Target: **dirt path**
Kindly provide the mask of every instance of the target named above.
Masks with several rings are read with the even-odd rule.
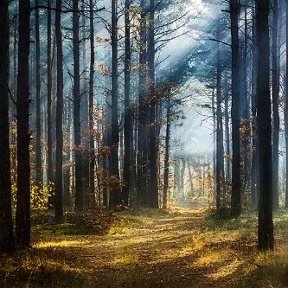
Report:
[[[206,243],[207,234],[202,237],[201,226],[205,213],[198,210],[189,210],[182,208],[178,212],[150,217],[146,216],[123,216],[124,226],[112,228],[111,233],[105,236],[91,236],[82,240],[82,245],[74,248],[71,244],[71,253],[76,253],[77,261],[83,267],[85,280],[83,287],[87,288],[92,287],[108,288],[129,287],[141,288],[150,287],[196,287],[233,287],[234,273],[242,263],[237,263],[237,257],[229,255],[229,251],[222,257],[223,252],[219,240],[215,239],[215,247],[210,249],[211,243]],[[208,237],[213,238],[213,234]],[[213,253],[212,259],[210,253]]]

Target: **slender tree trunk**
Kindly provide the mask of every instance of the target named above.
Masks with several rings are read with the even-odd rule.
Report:
[[[257,150],[259,154],[259,207],[258,230],[258,246],[259,250],[266,250],[273,249],[274,245],[272,209],[273,188],[272,187],[273,172],[272,167],[272,156],[271,137],[272,133],[271,120],[271,107],[269,83],[269,26],[268,22],[269,14],[269,0],[263,0],[261,2],[256,0],[256,36],[258,49],[257,84],[257,134],[258,138],[257,145],[258,143]]]
[[[180,179],[179,174],[179,163],[178,158],[175,158],[173,162],[174,162],[174,170],[173,174],[174,178],[173,183],[174,184],[173,187],[173,198],[176,198],[177,196],[177,192],[179,195],[179,183]]]
[[[182,160],[182,165],[180,171],[180,185],[179,185],[180,187],[179,192],[181,196],[181,200],[185,201],[185,189],[184,180],[185,172],[186,164],[185,166],[186,162],[184,158]],[[180,162],[181,164],[181,161]]]
[[[86,15],[82,13],[81,16],[81,37],[80,44],[81,42],[80,50],[82,55],[81,62],[81,71],[80,75],[81,75],[80,81],[81,79],[80,106],[80,123],[82,148],[82,179],[83,207],[88,207],[90,201],[89,196],[89,160],[90,156],[89,150],[90,140],[87,131],[89,127],[89,99],[88,86],[87,61],[87,47],[86,43],[87,39]],[[81,0],[81,9],[85,11],[85,0]]]
[[[231,25],[232,47],[232,148],[233,152],[232,169],[232,184],[231,207],[231,216],[235,217],[239,217],[241,212],[241,178],[240,155],[240,115],[239,110],[240,102],[239,83],[240,79],[239,70],[239,36],[238,34],[239,30],[238,23],[239,19],[240,7],[239,0],[230,0],[230,11]]]
[[[142,206],[146,206],[147,204],[147,140],[146,134],[147,128],[147,117],[146,108],[145,91],[145,87],[147,72],[147,55],[146,40],[147,36],[146,9],[145,0],[141,0],[141,5],[140,3],[141,10],[140,33],[140,43],[139,47],[140,51],[139,56],[139,95],[138,128],[138,142],[137,165],[137,185],[138,193],[137,193],[139,205]]]
[[[15,245],[14,241],[13,228],[11,202],[10,157],[9,134],[9,14],[8,10],[9,4],[9,0],[1,0],[0,3],[0,65],[0,73],[0,127],[0,169],[1,173],[0,182],[0,236],[0,253],[15,251]]]
[[[71,182],[70,178],[71,174],[71,164],[70,166],[71,160],[71,123],[73,122],[72,117],[72,105],[71,101],[67,102],[66,103],[65,115],[65,119],[66,135],[66,144],[63,148],[65,152],[65,156],[63,160],[65,161],[64,167],[63,170],[63,205],[66,207],[71,207]]]
[[[216,195],[217,194],[216,175],[216,155],[217,147],[216,138],[217,126],[216,119],[217,121],[216,107],[215,90],[213,87],[212,94],[212,105],[213,123],[213,181],[214,194],[216,191]]]
[[[163,209],[167,209],[168,198],[169,186],[169,171],[170,151],[170,144],[171,124],[171,96],[169,92],[168,94],[167,103],[167,107],[166,122],[167,120],[166,127],[165,147],[164,172],[164,178],[163,197]]]
[[[188,159],[187,162],[188,175],[189,179],[190,188],[190,192],[189,196],[193,197],[194,193],[193,179],[191,169],[191,163],[190,161],[192,160]]]
[[[150,178],[149,189],[148,206],[155,208],[158,208],[158,144],[157,133],[156,120],[158,99],[156,99],[155,82],[155,22],[155,0],[150,0],[149,18],[148,35],[148,51],[147,55],[148,63],[148,75],[149,97],[150,106],[148,111],[149,117],[149,126],[150,124],[149,133],[149,162]]]
[[[93,102],[94,95],[93,90],[94,92],[94,76],[95,54],[95,47],[94,40],[95,42],[94,31],[94,25],[93,0],[89,0],[90,12],[90,64],[89,87],[89,142],[90,157],[89,162],[89,185],[90,199],[94,202],[90,205],[95,205],[95,154],[94,133],[93,135],[94,129],[94,100]]]
[[[257,144],[257,137],[256,132],[252,133],[252,156],[251,179],[251,193],[253,205],[256,207],[258,204],[258,193],[257,184],[259,179],[258,174],[258,162],[257,158],[259,154],[256,148]],[[252,109],[252,125],[254,132],[256,129],[256,117],[257,113],[256,104],[257,90],[256,92],[257,80],[257,75],[258,67],[257,69],[258,61],[258,50],[255,44],[252,48],[253,50],[253,65],[254,69],[252,69],[252,98],[251,103]],[[253,12],[253,33],[252,37],[254,42],[256,43],[256,29],[255,12]]]
[[[80,110],[81,103],[80,86],[80,51],[79,47],[80,43],[79,34],[79,20],[80,16],[79,9],[79,0],[74,0],[73,3],[73,48],[74,70],[74,85],[73,89],[74,109],[74,115],[73,119],[74,125],[74,133],[75,155],[75,184],[76,188],[75,195],[75,209],[78,213],[83,210],[83,202],[82,179],[82,170],[81,135]]]
[[[229,183],[231,179],[231,163],[229,157],[231,152],[230,149],[230,131],[229,124],[230,126],[229,107],[229,102],[228,79],[227,72],[225,72],[224,75],[224,90],[225,96],[224,94],[225,106],[225,150],[226,156],[227,154],[226,161],[226,179],[227,183]]]
[[[110,177],[112,177],[119,180],[119,159],[118,155],[119,141],[118,105],[118,34],[117,29],[118,21],[117,4],[117,0],[112,0],[112,129],[112,133],[111,137],[112,141],[111,152],[109,162]],[[111,188],[110,193],[110,206],[112,207],[118,204],[120,204],[121,200],[120,187],[116,184]]]
[[[61,20],[61,14],[62,0],[56,0],[56,10],[55,28],[57,51],[57,90],[56,122],[56,163],[55,186],[55,217],[56,221],[61,222],[63,221],[63,167],[63,129],[62,125],[63,119],[63,52],[62,43]]]
[[[131,52],[130,17],[130,11],[129,13],[130,5],[130,0],[125,0],[125,102],[124,107],[125,105],[124,133],[124,166],[123,177],[126,185],[123,189],[123,193],[122,198],[125,204],[128,205],[129,195],[133,188],[132,183],[132,159],[133,133],[132,110],[130,106],[130,98],[131,88],[130,90],[131,82]]]
[[[250,125],[250,111],[248,95],[247,70],[248,41],[248,33],[247,4],[247,0],[245,0],[244,5],[245,5],[244,10],[244,38],[242,41],[243,45],[242,50],[241,72],[242,78],[241,83],[242,81],[242,89],[240,99],[242,104],[240,116],[242,121],[241,126],[242,130],[241,137],[243,156],[242,155],[243,163],[243,167],[242,172],[243,170],[242,185],[242,192],[245,192],[250,182],[250,137],[251,132]]]
[[[285,113],[285,133],[286,153],[286,180],[285,203],[285,207],[288,208],[288,17],[286,17],[286,80],[285,78],[286,82],[285,85],[286,85],[285,109],[284,113]],[[286,15],[288,15],[288,4],[286,1]]]
[[[273,152],[272,150],[273,158],[272,162],[273,164],[273,206],[276,210],[279,206],[279,190],[278,192],[279,186],[279,138],[280,128],[279,105],[279,81],[280,73],[278,65],[278,59],[280,56],[280,51],[278,45],[278,35],[279,33],[278,28],[279,8],[279,4],[278,0],[274,0],[273,15],[273,22],[272,45],[272,87],[273,109]]]
[[[53,153],[52,130],[52,68],[51,49],[52,45],[51,44],[51,29],[52,25],[51,10],[50,11],[51,5],[51,0],[48,0],[48,4],[47,29],[47,180],[48,184],[54,183],[53,170]],[[53,202],[52,196],[49,196],[48,201],[48,207],[52,207],[54,203]]]
[[[30,143],[29,122],[29,105],[30,101],[29,96],[29,57],[30,35],[30,1],[23,0],[19,0],[19,35],[18,58],[17,99],[17,159],[18,163],[17,168],[17,199],[16,222],[16,241],[23,247],[30,247],[30,158],[29,147]]]
[[[217,144],[216,152],[217,156],[216,165],[216,207],[218,211],[223,206],[224,194],[224,186],[225,188],[224,179],[224,155],[223,136],[223,132],[222,109],[222,99],[221,80],[222,76],[221,65],[220,43],[217,41],[217,63],[216,74],[217,80],[216,87],[217,101],[216,109],[217,119],[216,146]],[[218,39],[219,37],[220,30],[218,33]]]
[[[36,9],[35,12],[35,71],[36,99],[36,144],[35,148],[36,152],[36,164],[35,168],[36,172],[36,183],[40,188],[42,185],[42,163],[41,140],[41,90],[40,67],[40,38],[39,15],[39,9]],[[35,7],[39,6],[39,1],[35,0]]]

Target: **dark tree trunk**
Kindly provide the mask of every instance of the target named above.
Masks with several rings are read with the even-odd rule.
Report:
[[[75,195],[75,209],[78,213],[83,210],[83,202],[82,179],[82,167],[81,142],[81,134],[80,111],[81,100],[80,89],[80,51],[79,47],[80,43],[79,34],[79,20],[80,16],[79,9],[79,0],[74,0],[73,3],[73,48],[74,70],[74,85],[73,89],[74,111],[74,115],[73,119],[74,125],[74,133],[75,155],[75,184],[76,188]]]
[[[131,0],[125,0],[125,100],[124,131],[124,165],[123,178],[126,185],[123,189],[122,194],[122,199],[125,205],[128,205],[129,195],[133,191],[132,180],[132,160],[133,132],[132,111],[130,102],[131,84],[131,52],[130,17],[130,11],[129,13],[130,5]]]
[[[81,53],[81,70],[80,74],[81,86],[80,94],[81,99],[80,110],[80,122],[82,149],[82,183],[83,203],[83,207],[88,207],[90,201],[89,196],[89,159],[90,157],[89,152],[90,140],[87,131],[89,127],[89,99],[88,86],[87,61],[87,44],[86,46],[87,37],[86,16],[83,12],[81,15],[81,39],[80,41],[81,45],[80,49]],[[81,0],[81,9],[85,11],[85,0]]]
[[[216,70],[217,76],[216,74],[217,79],[216,88],[217,89],[216,94],[217,99],[216,100],[217,103],[216,108],[217,121],[216,142],[216,198],[216,207],[218,211],[223,205],[225,185],[224,182],[224,155],[223,136],[223,132],[222,109],[222,101],[221,80],[222,76],[221,65],[220,44],[218,41],[217,46],[217,65]],[[220,36],[218,31],[218,38]]]
[[[56,163],[55,186],[55,217],[57,222],[63,222],[63,168],[62,170],[63,162],[63,129],[62,125],[63,119],[63,56],[61,24],[61,14],[62,0],[56,0],[56,9],[55,28],[57,51],[57,88],[56,121]]]
[[[280,128],[279,105],[279,85],[280,69],[278,63],[278,59],[280,56],[280,47],[278,47],[278,39],[279,33],[278,29],[279,13],[279,0],[274,0],[273,15],[273,22],[272,45],[272,87],[273,109],[273,149],[272,153],[273,157],[272,164],[273,162],[273,206],[276,210],[279,206],[279,190],[278,192],[279,186],[279,136]]]
[[[257,190],[258,185],[257,184],[259,179],[258,174],[258,163],[257,158],[259,154],[256,148],[257,137],[256,132],[252,133],[252,156],[251,179],[251,194],[253,205],[256,207],[258,203],[258,188]],[[256,122],[255,124],[257,112],[256,109],[256,102],[257,93],[256,89],[257,83],[257,75],[258,67],[257,69],[258,61],[257,55],[258,51],[256,45],[253,45],[252,50],[253,48],[253,65],[254,69],[252,69],[252,97],[251,102],[252,112],[252,125],[254,132],[256,129]],[[255,43],[256,43],[256,28],[255,11],[253,14],[253,33],[252,38]]]
[[[269,26],[268,22],[269,14],[269,0],[263,0],[261,2],[256,0],[256,35],[258,50],[257,83],[257,134],[258,138],[257,145],[258,143],[257,150],[259,154],[259,207],[258,230],[258,246],[259,250],[266,250],[273,249],[274,245],[272,210],[272,178],[273,173],[272,166],[272,157],[271,136],[272,132],[271,123],[271,106],[269,84]]]
[[[140,41],[139,50],[140,48],[139,59],[139,95],[138,128],[138,142],[137,165],[137,190],[138,201],[140,206],[146,206],[147,202],[147,139],[146,135],[147,127],[147,115],[146,110],[145,91],[145,87],[147,72],[147,51],[146,46],[147,30],[145,1],[141,0],[141,8]]]
[[[119,141],[118,105],[118,34],[117,29],[118,21],[117,4],[117,0],[112,0],[112,124],[111,137],[112,141],[111,152],[109,162],[109,169],[110,175],[108,176],[115,178],[115,180],[119,180],[119,159],[118,155]],[[116,184],[111,187],[110,192],[110,206],[112,207],[121,203],[121,194],[119,185]]]
[[[51,5],[51,0],[48,0],[48,12],[47,10],[48,15],[47,28],[47,180],[48,184],[54,183],[53,170],[53,152],[52,131],[52,68],[51,49],[52,45],[51,44],[51,29],[52,25],[51,10],[50,11]],[[53,197],[49,195],[48,202],[48,207],[51,208],[54,204]]]
[[[30,247],[30,163],[29,146],[30,142],[29,125],[29,58],[30,34],[30,1],[23,0],[19,0],[19,34],[18,63],[17,94],[17,158],[18,162],[17,169],[17,200],[16,223],[16,241],[23,247]]]
[[[148,111],[149,117],[149,168],[150,172],[148,196],[148,206],[154,208],[158,208],[158,148],[157,129],[156,125],[159,125],[156,123],[157,115],[157,108],[158,100],[156,99],[155,82],[155,22],[155,5],[154,0],[150,0],[149,16],[148,37],[148,49],[147,56],[148,62],[148,75],[149,97],[150,106]]]
[[[36,173],[36,185],[40,187],[42,186],[42,164],[41,141],[41,90],[40,67],[40,38],[39,15],[39,9],[36,9],[35,12],[35,73],[36,97],[35,95],[36,101],[36,144],[35,148],[36,154],[36,163],[35,167]],[[36,8],[39,5],[39,1],[35,0],[35,4]]]
[[[93,0],[89,0],[90,12],[90,64],[89,87],[89,142],[90,157],[89,162],[89,187],[90,199],[94,202],[90,204],[95,206],[95,153],[94,134],[93,136],[94,128],[94,104],[93,100],[94,96],[94,76],[95,54],[95,47],[94,43],[95,39],[94,34],[94,16],[93,9],[94,5]]]
[[[238,25],[240,9],[240,5],[238,0],[230,0],[230,11],[231,25],[232,47],[232,148],[233,152],[232,169],[232,184],[231,207],[231,216],[235,217],[239,217],[241,212],[241,178],[240,155],[240,115],[239,111],[240,103],[239,83],[240,79],[239,70],[239,59],[239,29]]]
[[[0,126],[0,169],[1,173],[0,182],[0,235],[0,253],[9,252],[14,251],[15,247],[13,231],[12,213],[11,204],[11,192],[10,157],[9,134],[9,14],[8,10],[9,2],[8,0],[1,0],[0,3],[0,65],[0,73]]]
[[[245,0],[244,5],[244,39],[242,39],[242,45],[241,74],[242,78],[241,79],[241,83],[242,83],[241,87],[240,100],[241,98],[240,105],[241,105],[240,112],[240,117],[242,122],[241,124],[242,132],[240,137],[242,146],[242,160],[243,166],[242,170],[243,174],[242,181],[242,192],[245,192],[247,187],[250,182],[250,132],[251,132],[250,125],[250,116],[248,94],[247,72],[248,40],[248,30],[247,7],[247,0]]]
[[[163,209],[167,209],[168,198],[169,186],[169,171],[170,151],[170,144],[171,124],[171,96],[169,92],[168,94],[167,103],[167,107],[166,122],[167,120],[166,127],[165,146],[165,150],[164,169],[164,178],[163,197]]]

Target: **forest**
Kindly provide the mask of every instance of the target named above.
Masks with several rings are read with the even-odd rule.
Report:
[[[288,3],[283,0],[0,0],[0,288],[70,287],[131,288],[177,287],[288,288],[288,16]]]

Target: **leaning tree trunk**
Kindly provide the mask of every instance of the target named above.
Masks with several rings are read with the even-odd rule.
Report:
[[[56,12],[55,27],[57,51],[57,88],[56,121],[56,163],[55,186],[55,218],[57,222],[63,222],[63,168],[62,170],[63,162],[63,129],[62,125],[63,117],[63,58],[61,24],[61,14],[62,0],[56,0]]]
[[[259,154],[259,207],[258,230],[258,246],[259,250],[266,250],[273,249],[274,245],[272,210],[272,177],[273,173],[272,168],[272,156],[271,137],[272,133],[271,120],[271,105],[269,83],[269,26],[268,22],[269,14],[269,0],[263,0],[261,2],[256,0],[256,35],[258,50],[257,83],[257,135],[258,139],[257,144],[257,150]]]
[[[1,0],[0,3],[0,65],[0,73],[0,126],[0,169],[1,173],[0,182],[0,235],[0,253],[15,251],[13,228],[11,202],[10,157],[9,134],[9,16],[8,7],[9,5],[8,0]]]
[[[18,60],[17,98],[17,159],[18,163],[17,168],[17,199],[16,222],[16,241],[23,247],[30,247],[30,160],[29,147],[30,143],[29,122],[29,105],[30,101],[29,96],[29,57],[30,35],[30,1],[23,0],[19,0],[19,37]]]
[[[74,85],[73,89],[74,111],[74,116],[73,120],[74,126],[74,133],[75,155],[75,210],[78,212],[83,210],[83,202],[82,179],[82,167],[81,142],[81,134],[80,111],[81,98],[80,93],[80,51],[79,47],[80,43],[79,34],[79,20],[80,16],[79,9],[79,0],[74,0],[73,3],[73,48],[74,70]]]
[[[239,110],[240,102],[239,83],[240,79],[239,70],[240,69],[239,64],[239,30],[238,23],[239,19],[240,7],[239,0],[230,0],[230,11],[231,25],[232,47],[232,148],[233,152],[232,169],[232,184],[231,207],[231,216],[236,217],[240,217],[241,207],[241,178],[240,155],[240,117]]]

